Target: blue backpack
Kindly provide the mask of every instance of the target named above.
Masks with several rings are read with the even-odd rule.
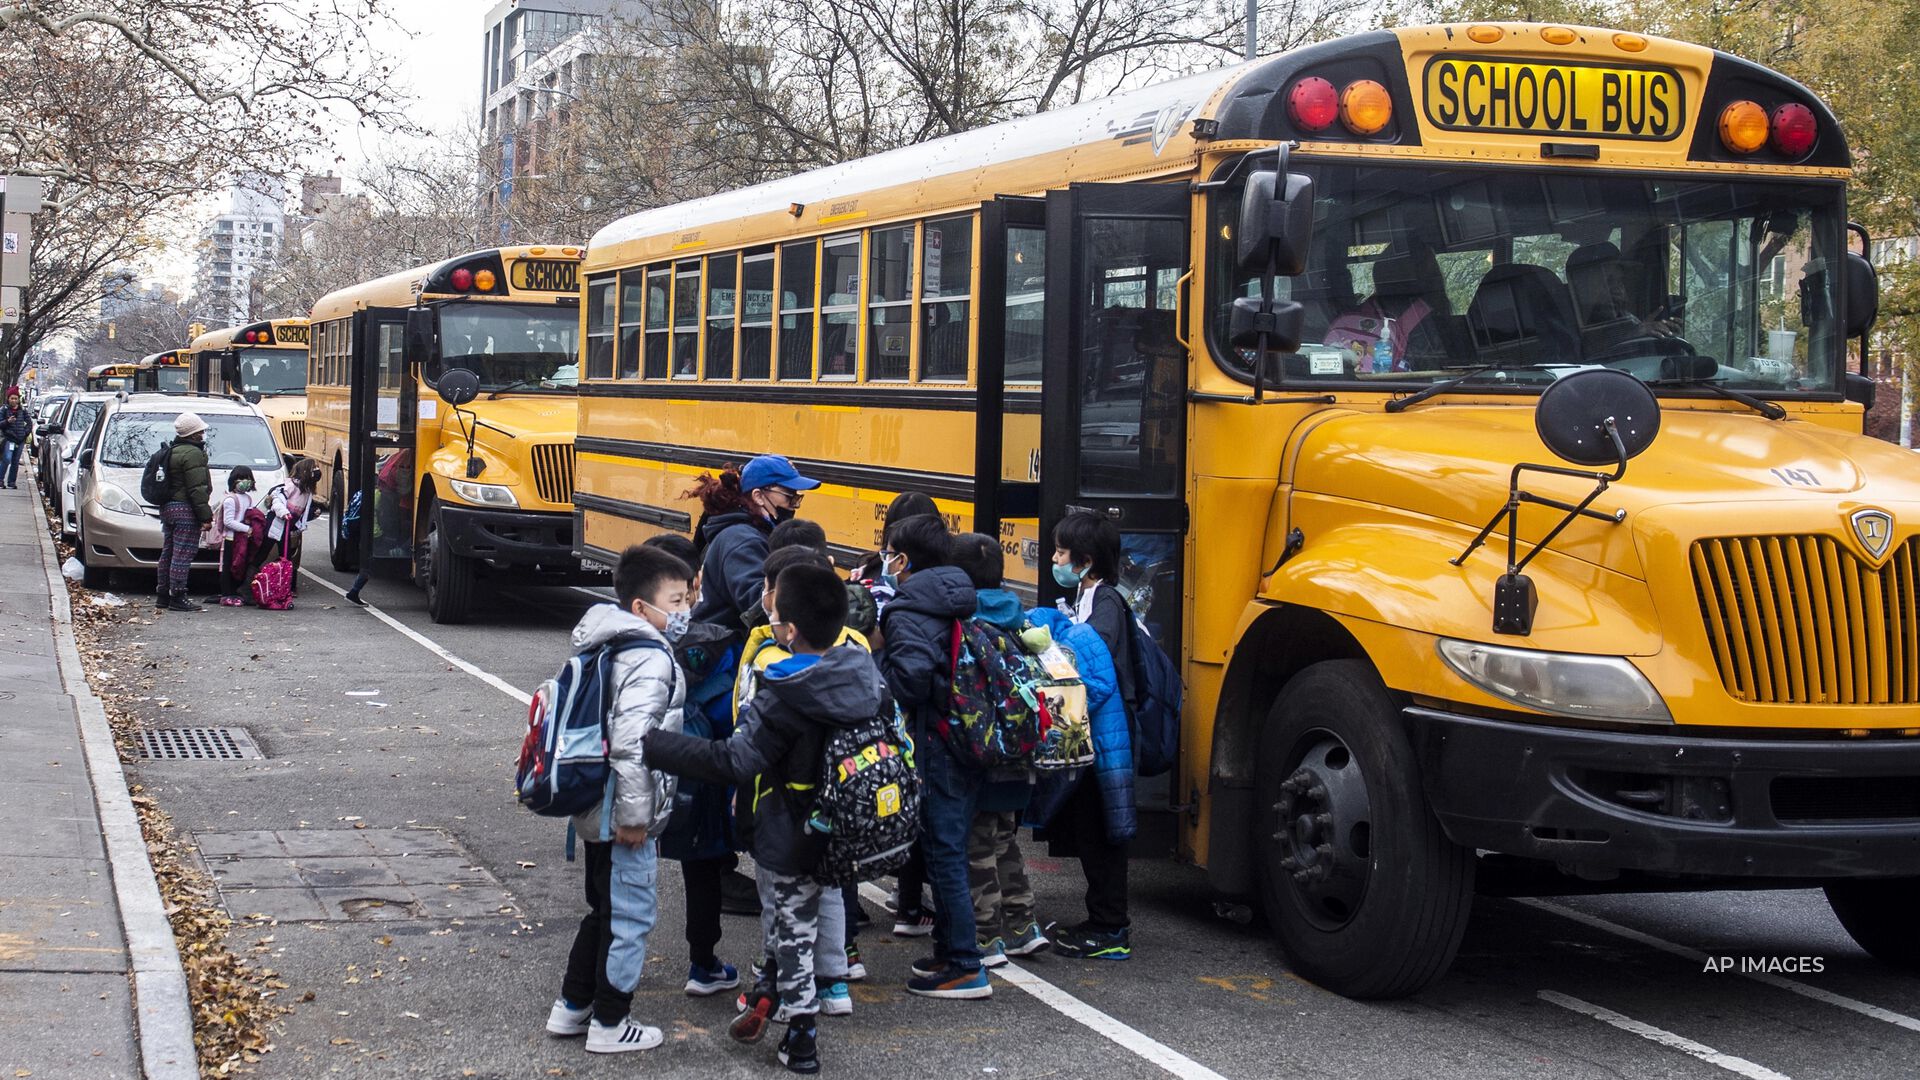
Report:
[[[515,771],[515,792],[520,803],[536,814],[551,817],[571,817],[599,805],[603,807],[601,839],[611,835],[611,794],[614,772],[609,760],[605,723],[614,688],[610,685],[614,657],[634,647],[667,648],[653,637],[617,640],[573,656],[535,692],[529,705],[528,726]],[[573,838],[569,833],[568,850],[571,859]]]
[[[1177,664],[1157,643],[1139,615],[1129,612],[1131,666],[1136,695],[1134,725],[1137,774],[1144,777],[1160,775],[1173,767],[1179,746],[1183,688]]]

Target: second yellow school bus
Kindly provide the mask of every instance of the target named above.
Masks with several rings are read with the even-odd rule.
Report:
[[[148,392],[173,393],[185,393],[191,390],[186,349],[168,349],[147,356],[136,363],[135,389]]]
[[[1883,961],[1920,965],[1920,496],[1912,455],[1861,436],[1862,400],[1846,354],[1875,311],[1872,267],[1848,249],[1846,142],[1829,108],[1802,85],[1743,59],[1686,43],[1599,28],[1496,23],[1372,32],[614,222],[592,240],[586,265],[579,494],[582,551],[602,559],[654,531],[689,527],[688,477],[769,450],[826,483],[805,505],[843,549],[872,549],[876,514],[897,491],[927,491],[957,520],[1002,537],[1011,575],[1051,602],[1051,527],[1076,507],[1114,520],[1128,556],[1119,585],[1185,673],[1180,759],[1159,794],[1178,819],[1177,850],[1224,892],[1258,897],[1296,971],[1350,996],[1407,995],[1440,977],[1456,953],[1476,886],[1534,891],[1762,883],[1822,887],[1848,931]]]
[[[331,507],[333,565],[343,571],[374,559],[407,561],[435,622],[463,622],[500,581],[556,584],[590,579],[573,555],[572,501],[578,346],[577,246],[527,246],[483,250],[341,289],[323,296],[312,309],[306,455],[322,466],[321,491]],[[456,369],[477,377],[479,396],[456,407],[442,400],[438,383]],[[351,544],[338,533],[357,493],[362,525]]]
[[[304,455],[309,336],[308,321],[305,316],[261,321],[216,329],[198,336],[188,348],[191,389],[203,392],[239,394],[252,398],[267,417],[283,459],[290,460]]]
[[[136,362],[123,361],[107,364],[97,365],[89,369],[85,378],[85,387],[88,392],[111,391],[132,391],[135,387],[135,380],[139,369]]]

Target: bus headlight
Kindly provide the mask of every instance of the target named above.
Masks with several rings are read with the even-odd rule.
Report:
[[[1672,723],[1672,718],[1662,698],[1642,673],[1625,658],[1582,654],[1554,653],[1442,638],[1436,647],[1443,661],[1463,679],[1494,696],[1525,707],[1557,715],[1589,719],[1652,723]]]
[[[459,480],[450,480],[449,484],[456,495],[464,501],[478,505],[491,506],[518,507],[517,500],[510,488],[501,485],[483,484]]]
[[[101,483],[97,489],[96,501],[105,509],[111,512],[139,516],[144,515],[144,509],[140,502],[118,487],[110,483]]]

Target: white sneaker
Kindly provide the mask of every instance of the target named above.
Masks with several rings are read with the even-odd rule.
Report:
[[[570,1037],[588,1033],[591,1011],[591,1005],[574,1010],[562,999],[556,999],[552,1004],[546,1024],[546,1031],[554,1036]]]
[[[663,1041],[663,1034],[660,1029],[636,1024],[629,1018],[624,1018],[618,1026],[608,1027],[592,1021],[587,1036],[586,1051],[597,1053],[618,1053],[646,1050],[659,1046]]]
[[[843,981],[835,981],[817,989],[817,995],[821,1012],[830,1016],[851,1016],[854,1010],[852,998],[847,983]]]

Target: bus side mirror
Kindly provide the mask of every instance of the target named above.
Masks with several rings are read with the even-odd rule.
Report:
[[[242,382],[239,355],[234,352],[226,352],[220,356],[220,375],[223,382],[230,386],[237,386]]]
[[[1286,147],[1281,147],[1278,170],[1249,173],[1242,194],[1236,237],[1238,260],[1241,270],[1273,276],[1295,276],[1304,271],[1311,245],[1313,198],[1313,183],[1309,176],[1284,172],[1288,157]]]
[[[1878,286],[1877,273],[1869,260],[1859,254],[1849,251],[1845,259],[1846,304],[1845,309],[1845,337],[1850,339],[1862,336],[1870,330],[1877,316],[1878,302]]]
[[[408,308],[404,336],[404,359],[408,365],[424,364],[433,356],[436,327],[435,313],[432,309],[423,307]]]

